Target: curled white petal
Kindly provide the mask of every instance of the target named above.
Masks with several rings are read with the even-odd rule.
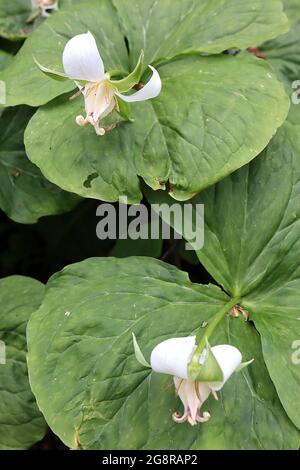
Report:
[[[184,408],[183,414],[181,415],[177,412],[173,414],[173,420],[177,423],[182,423],[187,421],[193,426],[200,422],[205,422],[209,420],[210,416],[209,412],[205,412],[201,416],[201,408],[203,404],[207,399],[210,395],[211,391],[209,387],[206,383],[198,383],[196,382],[178,378],[179,377],[174,377],[174,382],[176,390],[176,394],[179,396],[183,404]]]
[[[176,393],[180,398],[183,404],[184,408],[182,413],[175,412],[172,416],[174,422],[179,423],[183,423],[187,421],[193,426],[199,423],[203,423],[209,420],[210,416],[209,412],[203,412],[201,415],[201,407],[212,392],[215,399],[218,399],[216,392],[220,390],[231,376],[239,367],[242,361],[242,356],[239,350],[233,346],[229,345],[218,345],[210,348],[221,369],[223,374],[223,382],[203,382],[193,381],[188,379],[188,366],[197,347],[195,335],[190,337],[172,338],[160,343],[153,349],[150,360],[152,369],[157,372],[173,375]],[[204,349],[199,360],[199,364],[204,364],[207,352],[208,350]]]
[[[115,93],[124,101],[129,102],[135,102],[144,101],[155,98],[160,94],[162,86],[160,77],[158,71],[153,67],[149,65],[149,67],[153,73],[151,78],[143,88],[135,93],[129,96],[124,95],[119,93]]]
[[[84,80],[90,82],[98,82],[105,79],[105,74],[103,62],[99,53],[94,36],[89,31],[88,33],[80,34],[73,37],[66,45],[63,54],[63,64],[65,73],[70,79],[77,80]]]
[[[195,342],[196,338],[195,336],[188,336],[190,337],[172,338],[158,344],[152,351],[150,361],[152,369],[156,372],[172,375],[183,379],[187,379],[188,375],[187,367],[196,348]]]
[[[238,349],[233,346],[229,345],[218,345],[211,348],[214,355],[223,373],[224,378],[223,382],[217,382],[209,383],[210,388],[215,391],[219,391],[224,385],[231,376],[237,369],[240,365],[242,361],[242,357],[241,353]]]

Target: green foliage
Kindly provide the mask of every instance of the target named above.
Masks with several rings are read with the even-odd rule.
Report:
[[[247,56],[235,57],[219,54],[230,47],[244,48],[258,41],[269,39],[287,30],[287,22],[279,1],[256,1],[251,3],[232,0],[223,1],[187,2],[167,2],[160,0],[153,5],[149,22],[145,25],[139,8],[148,10],[144,2],[137,9],[132,2],[89,1],[56,13],[32,34],[11,64],[0,77],[7,85],[7,105],[27,104],[35,106],[45,104],[75,87],[71,82],[55,81],[41,73],[32,56],[45,67],[62,73],[62,52],[68,39],[77,34],[91,31],[95,36],[107,71],[125,76],[136,64],[142,48],[145,53],[144,67],[153,62],[158,66],[163,84],[162,93],[156,100],[132,105],[132,117],[134,123],[120,122],[117,129],[100,138],[88,128],[79,129],[74,122],[76,116],[82,113],[82,97],[70,102],[65,95],[39,110],[28,128],[26,142],[29,157],[53,183],[80,196],[115,201],[121,196],[127,196],[129,202],[135,203],[141,200],[139,181],[140,175],[152,189],[168,188],[174,199],[185,200],[229,174],[258,155],[284,120],[288,111],[288,101],[282,86],[277,81],[269,67],[263,62]],[[124,39],[124,31],[129,42],[130,53],[129,58]],[[222,35],[219,35],[219,24],[223,24]],[[145,37],[141,35],[143,28],[147,31]],[[199,21],[207,26],[200,29]],[[254,21],[259,13],[260,21]],[[178,96],[185,97],[178,102]],[[158,32],[151,33],[154,27]]]
[[[1,261],[0,266],[0,353],[5,345],[6,363],[0,363],[0,449],[26,449],[44,437],[47,422],[53,432],[71,449],[298,449],[300,444],[299,388],[300,384],[300,281],[300,114],[296,81],[300,79],[300,18],[298,0],[142,0],[60,0],[59,9],[44,20],[29,0],[0,1],[0,207],[13,222],[0,218]],[[210,413],[211,419],[194,427],[172,422],[172,413],[183,409],[170,376],[156,373],[149,366],[152,349],[165,339],[196,335],[197,348],[187,362],[187,377],[196,381],[221,381],[226,375],[208,345],[228,344],[239,348],[248,367],[236,370],[219,393],[219,402],[211,395],[201,409]],[[129,204],[139,204],[145,196],[150,204],[190,205],[195,215],[198,204],[204,204],[204,246],[200,249],[191,238],[191,229],[178,221],[161,217],[191,244],[195,251],[184,250],[184,241],[138,240],[99,241],[95,234],[97,201],[124,202],[125,196]],[[74,120],[86,112],[92,122],[102,99],[84,76],[76,83],[66,78],[61,59],[66,44],[73,36],[89,31],[94,35],[108,78],[121,93],[142,90],[152,75],[148,65],[156,67],[162,82],[162,91],[155,99],[129,104],[118,97],[116,109],[101,124],[107,131],[101,138],[90,125],[79,127]],[[6,276],[15,272],[33,275],[44,281],[53,273],[46,286],[26,276]],[[198,365],[204,346],[208,349],[205,365]],[[74,209],[82,198],[89,198],[65,216],[46,218]],[[86,107],[78,85],[93,105]],[[190,277],[179,269],[186,260]],[[174,261],[175,267],[154,258]]]
[[[267,373],[262,356],[259,336],[253,326],[241,319],[227,318],[212,338],[214,344],[225,342],[238,346],[247,360],[255,357],[255,363],[232,378],[224,388],[220,402],[210,401],[205,404],[213,416],[211,420],[200,428],[172,423],[171,415],[180,405],[176,400],[170,377],[154,373],[140,365],[135,358],[132,333],[139,339],[140,346],[147,360],[153,347],[162,340],[174,336],[183,336],[196,333],[204,321],[209,321],[215,313],[227,303],[228,297],[217,287],[192,284],[184,273],[164,263],[148,258],[133,258],[124,260],[108,259],[92,259],[67,267],[49,281],[42,306],[31,318],[29,325],[29,373],[32,387],[48,423],[66,444],[72,448],[95,449],[209,449],[221,448],[242,449],[296,449],[300,445],[299,433],[288,419],[278,399],[273,385]]]
[[[29,385],[26,360],[26,325],[32,311],[38,308],[43,297],[45,287],[39,282],[29,278],[18,276],[13,276],[0,280],[0,297],[1,301],[0,326],[1,353],[5,345],[5,363],[0,362],[0,381],[1,385],[0,396],[0,449],[4,450],[21,449],[27,449],[45,435],[46,424],[37,406]]]
[[[205,203],[205,243],[203,249],[197,252],[199,259],[218,283],[233,297],[242,297],[242,304],[249,313],[262,337],[264,357],[272,379],[287,413],[297,426],[300,426],[299,408],[294,406],[299,394],[300,372],[299,366],[292,361],[292,344],[300,337],[299,310],[299,260],[300,256],[299,189],[300,168],[299,163],[300,142],[299,137],[300,126],[287,122],[260,157],[192,200],[195,210],[198,203]],[[151,202],[163,201],[156,193],[148,193]],[[168,204],[172,204],[172,200],[165,198]],[[181,227],[174,227],[179,231]]]
[[[23,140],[24,130],[34,111],[28,107],[23,106],[0,111],[0,127],[2,130],[0,137],[0,206],[10,218],[21,223],[35,223],[40,217],[68,211],[78,203],[79,198],[71,193],[67,193],[55,186],[45,179],[38,168],[29,161],[25,153]]]

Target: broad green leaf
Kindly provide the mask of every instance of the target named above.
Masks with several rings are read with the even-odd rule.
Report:
[[[146,63],[156,62],[185,53],[192,53],[196,52],[214,54],[233,48],[244,49],[250,46],[259,44],[289,30],[287,17],[283,14],[281,0],[216,0],[145,0],[141,2],[133,2],[129,0],[112,0],[117,9],[122,26],[128,39],[132,62],[135,63],[141,48],[145,51]]]
[[[0,71],[6,68],[11,61],[13,57],[10,53],[6,52],[7,51],[0,50]]]
[[[249,312],[251,320],[253,320],[262,338],[262,345],[264,357],[272,380],[276,387],[280,399],[288,415],[298,428],[300,428],[299,401],[300,377],[300,338],[299,291],[300,285],[299,280],[295,280],[283,285],[282,288],[275,289],[261,298],[257,298],[254,294],[244,300],[243,304]]]
[[[25,134],[25,140],[27,153],[33,163],[39,167],[48,180],[53,182],[62,188],[86,197],[110,201],[117,201],[120,196],[128,196],[128,203],[138,203],[142,199],[138,178],[134,164],[135,155],[138,150],[132,137],[132,123],[124,122],[114,130],[106,134],[103,138],[96,135],[94,129],[90,126],[81,129],[75,122],[75,117],[83,112],[83,106],[82,96],[70,101],[68,96],[64,96],[39,109],[28,125]],[[48,122],[48,131],[42,132],[42,127]],[[141,107],[147,112],[146,106]],[[39,155],[36,153],[39,147]]]
[[[291,93],[291,83],[295,80],[299,80],[300,74],[300,43],[299,39],[300,33],[300,12],[298,0],[284,0],[285,10],[290,22],[290,28],[289,32],[277,38],[267,42],[262,47],[262,52],[265,54],[266,58],[272,65],[278,74],[279,78],[286,83],[287,91]]]
[[[224,320],[219,330],[211,339],[212,344],[231,343],[240,348],[245,360],[255,357],[255,363],[230,379],[223,389],[219,403],[210,398],[202,409],[211,411],[212,419],[201,426],[177,425],[171,420],[172,412],[183,409],[176,397],[171,377],[154,373],[140,365],[136,359],[132,339],[132,332],[136,335],[146,360],[157,343],[170,337],[194,334],[204,321],[209,321],[214,314],[228,302],[228,298],[217,287],[192,284],[185,274],[173,267],[149,258],[130,258],[126,260],[103,258],[88,260],[66,268],[50,280],[42,306],[31,318],[28,330],[29,342],[29,370],[31,383],[39,405],[52,429],[70,448],[98,449],[297,449],[299,445],[299,433],[285,415],[263,362],[258,334],[251,324],[229,317]]]
[[[0,318],[0,381],[1,385],[0,394],[0,450],[27,449],[42,438],[46,430],[46,424],[37,406],[29,385],[26,360],[26,326],[31,313],[39,307],[44,293],[44,285],[32,279],[19,276],[13,276],[0,280],[0,299],[1,303]]]
[[[0,207],[12,219],[20,223],[34,223],[42,216],[58,214],[72,209],[78,203],[79,198],[73,194],[67,193],[47,181],[43,176],[38,168],[29,161],[26,155],[23,142],[24,130],[33,112],[30,108],[24,107],[17,107],[0,111]]]
[[[282,86],[275,78],[270,68],[265,62],[248,55],[238,57],[224,56],[218,57],[189,57],[159,67],[163,88],[161,95],[153,101],[132,104],[132,115],[134,123],[123,122],[114,130],[99,138],[91,127],[79,128],[75,122],[75,117],[83,112],[83,97],[71,101],[65,95],[43,107],[35,114],[26,131],[25,138],[28,155],[48,179],[62,188],[85,197],[97,198],[108,201],[115,201],[121,196],[127,196],[129,202],[139,202],[141,198],[138,176],[142,177],[151,188],[156,189],[168,187],[171,195],[176,199],[185,200],[229,174],[255,157],[267,144],[287,115],[289,103]]]
[[[261,156],[220,183],[193,199],[193,204],[205,203],[205,241],[204,248],[198,252],[198,257],[213,277],[231,296],[243,296],[242,304],[248,311],[262,337],[264,357],[279,396],[291,420],[300,428],[300,408],[296,405],[299,397],[300,367],[292,361],[293,345],[300,336],[300,323],[299,319],[300,289],[299,279],[300,239],[299,185],[300,175],[300,126],[287,122],[278,133]],[[148,193],[150,201],[157,202],[157,195]]]
[[[107,71],[117,70],[124,75],[128,75],[128,56],[124,39],[119,27],[117,13],[110,0],[88,0],[80,4],[82,0],[78,5],[69,7],[55,13],[48,19],[28,38],[10,66],[4,73],[0,75],[0,79],[6,81],[7,87],[7,106],[22,104],[37,106],[46,103],[57,96],[75,88],[74,81],[59,82],[45,76],[39,69],[35,63],[33,57],[45,67],[63,73],[62,60],[62,53],[68,40],[77,34],[85,33],[89,30],[95,36]]]

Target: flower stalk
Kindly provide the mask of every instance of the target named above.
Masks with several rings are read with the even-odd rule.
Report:
[[[201,355],[206,347],[209,339],[217,327],[224,317],[234,306],[240,302],[241,298],[235,297],[237,298],[232,299],[221,309],[216,313],[205,329],[205,333],[201,337],[198,344],[197,348],[193,355],[192,359],[188,365],[188,372],[190,380],[196,380],[201,370],[202,365],[200,363],[200,359]]]

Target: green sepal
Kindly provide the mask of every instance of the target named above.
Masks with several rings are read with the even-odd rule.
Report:
[[[57,81],[63,81],[72,80],[65,74],[64,73],[55,71],[46,67],[41,64],[33,57],[34,60],[39,69],[47,76]],[[73,79],[76,84],[76,85],[84,86],[89,82],[86,80],[81,80]]]
[[[199,354],[195,353],[191,361],[188,365],[188,376],[189,380],[200,382],[223,382],[224,376],[222,371],[215,357],[207,340],[206,341],[206,355],[205,362],[202,364],[199,363]]]
[[[118,104],[118,109],[116,109],[119,115],[126,121],[135,122],[133,121],[135,120],[130,117],[131,113],[131,107],[129,103],[125,102],[120,98],[116,96],[116,97]]]
[[[64,81],[69,80],[69,77],[66,75],[64,73],[55,71],[44,66],[37,61],[35,57],[33,57],[34,61],[40,70],[47,76],[55,80],[60,81]]]
[[[242,370],[247,367],[254,362],[255,359],[254,358],[246,362],[239,364],[241,365],[237,367],[236,372],[240,372]]]
[[[147,368],[151,368],[151,366],[146,360],[138,344],[136,337],[134,333],[132,333],[135,356],[138,362],[143,366]]]
[[[130,91],[133,87],[135,85],[139,83],[142,74],[143,68],[144,57],[144,53],[145,52],[141,51],[138,62],[134,70],[126,77],[120,80],[110,80],[110,83],[116,88],[118,92],[122,93]]]

